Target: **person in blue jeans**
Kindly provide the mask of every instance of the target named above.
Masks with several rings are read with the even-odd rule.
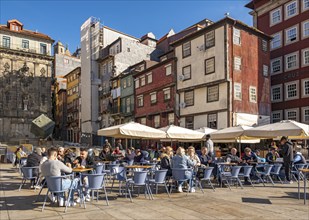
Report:
[[[47,177],[57,176],[61,176],[62,173],[72,173],[72,168],[67,166],[57,159],[57,149],[55,148],[50,148],[48,151],[48,160],[41,164],[41,170],[42,176]],[[65,190],[70,188],[71,186],[71,191],[69,197],[69,202],[68,206],[72,206],[75,205],[73,198],[74,196],[74,192],[78,187],[79,180],[80,179],[76,178],[72,180],[70,179],[63,179],[62,182],[62,189]],[[64,195],[60,195],[59,203],[60,207],[64,205]],[[52,202],[55,198],[51,198]]]
[[[183,147],[179,147],[176,152],[176,154],[172,159],[172,168],[183,168],[187,169],[188,168],[192,168],[195,166],[195,162],[185,155],[185,151]],[[192,185],[193,184],[192,177],[193,179],[192,171],[186,171],[185,176],[188,180],[189,178],[189,192],[194,192]],[[184,181],[178,181],[178,192],[183,192],[182,188],[183,182]]]

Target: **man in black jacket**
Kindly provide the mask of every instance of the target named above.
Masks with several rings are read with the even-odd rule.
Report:
[[[293,153],[293,147],[292,143],[287,140],[287,137],[283,136],[280,141],[281,145],[282,145],[282,149],[283,159],[285,169],[286,183],[290,184],[294,182],[291,181],[291,169],[294,156]]]
[[[94,157],[93,156],[89,156],[88,154],[88,150],[85,148],[81,148],[80,151],[80,156],[76,158],[73,162],[74,165],[78,167],[85,168],[90,168],[95,166],[94,159]]]
[[[25,167],[38,167],[42,158],[41,152],[42,152],[41,148],[35,148],[33,152],[27,157],[27,161]],[[38,178],[39,174],[39,172],[38,168],[34,168],[32,172],[32,174],[33,176]],[[37,180],[32,179],[31,182],[31,188],[33,188],[35,183]]]

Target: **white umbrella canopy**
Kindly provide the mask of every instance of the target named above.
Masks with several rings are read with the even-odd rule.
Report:
[[[249,139],[244,134],[246,130],[249,130],[253,128],[249,126],[238,126],[236,127],[230,127],[222,129],[212,133],[211,136],[211,137],[213,140],[218,139],[223,139],[221,140],[228,139],[234,139],[234,140],[238,138],[245,139]]]
[[[203,140],[203,138],[205,134],[200,132],[185,128],[173,125],[171,125],[158,129],[165,132],[167,136],[166,139],[167,140]]]
[[[127,123],[110,127],[98,130],[97,134],[100,136],[105,136],[117,138],[132,138],[153,139],[159,139],[166,138],[166,133],[163,131],[150,127],[134,122],[131,122]]]
[[[219,130],[209,128],[207,127],[203,127],[201,128],[200,128],[194,131],[196,131],[201,132],[205,134],[206,135],[210,134],[216,131],[217,131]]]
[[[245,133],[246,136],[264,138],[273,138],[279,136],[286,136],[290,138],[291,139],[299,139],[304,138],[304,139],[309,137],[309,125],[290,120],[284,120],[279,122],[262,126],[257,127],[249,130],[246,130]]]

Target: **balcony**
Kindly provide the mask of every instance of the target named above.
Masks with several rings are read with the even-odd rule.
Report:
[[[51,56],[50,50],[49,52],[46,48],[35,47],[32,47],[28,46],[27,48],[23,48],[21,44],[16,44],[0,42],[0,48],[7,49],[15,50],[17,51],[31,53],[46,55]]]
[[[134,104],[129,104],[131,105],[127,105],[121,106],[121,113],[124,115],[132,115],[134,111]]]

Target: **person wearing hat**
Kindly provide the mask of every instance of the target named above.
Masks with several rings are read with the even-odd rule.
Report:
[[[205,146],[207,147],[207,150],[210,157],[214,157],[214,146],[213,142],[210,138],[210,136],[208,133],[206,136],[206,142]]]
[[[292,143],[287,140],[287,137],[283,136],[280,141],[280,143],[282,147],[283,160],[284,164],[286,180],[285,182],[286,184],[290,184],[293,183],[291,179],[291,171],[292,163],[294,158],[293,151],[293,147]]]

